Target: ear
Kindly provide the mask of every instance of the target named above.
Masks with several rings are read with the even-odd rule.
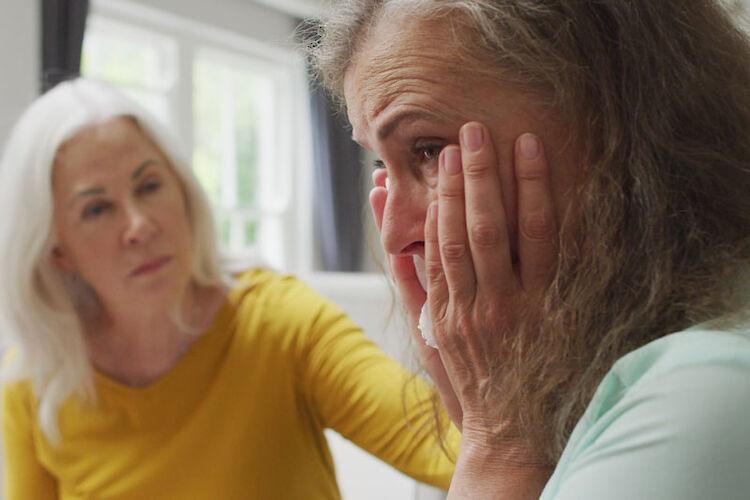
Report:
[[[61,272],[66,274],[71,273],[75,271],[75,266],[72,261],[64,250],[59,246],[54,246],[51,252],[50,258],[51,258],[54,267]]]

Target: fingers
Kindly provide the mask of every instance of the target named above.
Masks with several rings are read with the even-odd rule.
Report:
[[[518,212],[519,233],[518,240],[521,286],[527,291],[542,291],[548,286],[556,266],[558,253],[557,242],[558,231],[550,186],[548,166],[541,142],[535,135],[527,133],[522,135],[517,139],[515,147],[515,166],[518,189]]]
[[[379,168],[374,171],[372,175],[374,187],[370,192],[369,199],[378,231],[381,232],[384,209],[387,197],[387,187],[386,189],[387,171],[383,168]]]
[[[425,265],[427,273],[427,278],[429,294],[431,318],[433,325],[437,324],[439,319],[443,318],[448,304],[449,295],[445,275],[443,271],[440,243],[438,235],[438,217],[439,207],[438,202],[432,202],[428,208],[425,224]]]
[[[460,141],[464,176],[466,203],[466,224],[474,271],[478,289],[489,294],[513,292],[517,286],[517,281],[514,277],[508,231],[507,219],[504,207],[497,156],[487,128],[482,123],[470,122],[463,126],[460,132]]]
[[[387,174],[387,170],[384,168],[376,168],[372,174],[373,182],[374,186],[378,187],[382,187],[384,188],[388,186],[386,186]]]
[[[445,274],[445,280],[452,296],[459,300],[464,300],[474,296],[476,289],[475,273],[466,228],[466,216],[461,151],[458,146],[453,145],[445,147],[440,155],[439,168],[437,222],[437,236],[443,273]]]
[[[387,198],[387,190],[383,187],[375,186],[370,192],[369,199],[378,231],[379,232],[381,231],[384,211]]]

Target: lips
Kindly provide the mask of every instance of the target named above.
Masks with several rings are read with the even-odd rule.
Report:
[[[156,271],[168,263],[173,257],[166,255],[164,256],[160,256],[149,260],[139,266],[130,272],[131,276],[139,276],[149,274]]]

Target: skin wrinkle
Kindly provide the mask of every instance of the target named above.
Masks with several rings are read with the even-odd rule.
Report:
[[[540,137],[544,151],[550,152],[548,157],[552,180],[556,213],[565,213],[570,201],[571,183],[580,164],[576,151],[565,147],[570,131],[545,111],[543,105],[514,88],[458,62],[462,60],[454,47],[433,33],[446,34],[433,22],[420,23],[421,31],[408,31],[403,26],[383,25],[373,28],[370,40],[389,40],[386,60],[377,42],[362,44],[363,51],[356,55],[344,78],[345,95],[354,136],[381,158],[385,165],[390,183],[382,214],[381,238],[386,253],[404,256],[424,252],[426,207],[438,196],[435,187],[420,183],[410,174],[415,141],[434,138],[444,146],[457,143],[460,127],[470,121],[481,121],[488,127],[489,137],[496,151],[501,197],[507,217],[503,219],[511,243],[510,253],[517,255],[518,215],[514,162],[516,138],[524,132],[532,132]],[[456,369],[470,373],[468,360],[482,358],[469,334],[470,325],[480,325],[489,337],[478,342],[487,354],[497,349],[498,340],[489,343],[489,338],[510,340],[508,334],[495,331],[494,320],[502,313],[490,310],[491,303],[476,305],[486,315],[480,318],[454,318],[458,323],[458,330],[450,339],[449,349],[456,352]],[[497,392],[496,379],[506,374],[507,364],[489,361],[485,373],[475,373],[479,387],[463,387],[483,401]],[[467,241],[443,242],[440,247],[444,259],[451,260],[451,252],[466,256]],[[382,134],[398,116],[408,113],[423,113],[436,119],[403,120],[383,139]],[[445,321],[448,303],[442,303],[433,310],[433,324],[439,325]],[[505,433],[506,421],[494,413],[496,428],[484,440]],[[483,200],[467,199],[467,209],[481,212]],[[494,236],[481,229],[482,221],[478,219],[480,238],[492,240]],[[425,38],[433,42],[429,48],[424,46]],[[461,308],[467,315],[473,308]],[[458,299],[455,289],[450,298]],[[428,258],[425,265],[432,266]]]
[[[383,73],[380,77],[370,77],[368,84],[376,88],[370,89],[364,88],[361,92],[364,96],[365,109],[361,111],[350,106],[350,118],[354,126],[354,134],[357,141],[369,147],[366,137],[369,133],[369,124],[374,124],[376,130],[383,128],[383,123],[388,117],[387,110],[401,106],[418,109],[436,118],[446,121],[454,121],[458,114],[447,111],[453,109],[453,105],[449,100],[437,97],[424,90],[432,85],[437,85],[441,82],[430,79],[416,77],[409,74],[408,68],[399,68],[393,71],[395,76],[390,79],[382,78]],[[460,93],[462,89],[452,88],[452,93]],[[356,120],[357,115],[364,115],[365,120]],[[373,93],[378,98],[370,97]]]
[[[560,207],[559,214],[565,214],[575,168],[562,159],[571,154],[569,134],[561,132],[561,126],[549,119],[544,107],[524,98],[525,94],[499,85],[498,80],[456,65],[460,59],[453,46],[444,39],[455,34],[433,26],[441,22],[419,22],[420,30],[396,25],[376,26],[369,35],[370,40],[390,40],[382,45],[365,42],[362,46],[370,49],[356,54],[345,75],[344,84],[349,116],[355,139],[380,157],[387,167],[392,188],[406,182],[406,173],[411,170],[407,161],[416,140],[420,137],[441,139],[442,146],[458,143],[458,125],[474,120],[490,124],[492,140],[498,153],[504,202],[507,214],[516,213],[516,196],[513,169],[513,146],[516,136],[508,131],[526,125],[525,131],[533,131],[542,138],[551,168],[552,183],[557,188],[554,193],[555,206]],[[419,112],[436,117],[430,121],[422,120],[406,121],[400,124],[387,139],[380,141],[377,133],[396,116],[409,112]],[[421,234],[423,220],[400,220],[400,231]],[[414,185],[409,195],[413,199],[422,198],[435,199],[435,195],[416,192]],[[508,219],[510,236],[514,242],[517,232],[515,216]],[[387,210],[384,219],[386,226],[396,224]]]
[[[357,32],[355,56],[381,42],[394,45],[415,30],[432,38],[439,29],[420,30],[419,15],[435,19],[442,10],[465,22],[469,30],[461,30],[457,61],[484,59],[484,75],[495,73],[503,88],[525,87],[539,95],[529,99],[564,114],[568,141],[563,147],[584,150],[575,181],[566,194],[577,199],[566,213],[544,213],[557,219],[561,231],[559,270],[547,294],[540,298],[546,319],[538,337],[530,320],[519,330],[530,335],[510,338],[511,353],[492,366],[502,375],[506,364],[517,367],[497,386],[510,395],[505,409],[516,415],[523,429],[539,437],[551,460],[556,460],[602,375],[616,358],[655,338],[739,307],[725,292],[737,265],[747,265],[747,236],[737,229],[747,218],[747,198],[738,187],[746,185],[747,177],[731,171],[730,165],[747,166],[746,126],[748,119],[747,85],[746,42],[710,2],[635,2],[520,2],[420,2],[421,12],[390,11],[391,17],[363,15],[367,32]],[[399,15],[409,19],[393,37],[362,40],[380,24],[392,24]],[[332,26],[332,43],[327,55],[343,53],[335,43],[348,35]],[[343,77],[345,66],[327,66],[323,71]],[[555,158],[549,158],[552,185],[557,190]],[[542,140],[545,155],[556,146]],[[469,76],[478,68],[457,68]],[[649,24],[633,22],[633,13]],[[718,172],[714,178],[702,169]]]

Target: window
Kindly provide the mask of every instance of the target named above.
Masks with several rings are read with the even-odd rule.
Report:
[[[98,16],[92,16],[88,22],[84,43],[81,66],[84,75],[105,80],[115,84],[128,95],[148,109],[163,122],[169,124],[175,119],[170,113],[168,100],[170,91],[174,86],[176,79],[177,45],[174,39]]]
[[[290,49],[262,45],[258,42],[134,3],[102,1],[92,4],[84,40],[82,63],[82,74],[112,82],[169,126],[192,152],[193,169],[213,204],[220,239],[224,252],[235,259],[259,257],[275,267],[296,272],[308,270],[312,267],[312,244],[309,172],[312,168],[304,159],[307,132],[302,125],[308,123],[304,70],[301,58]]]

